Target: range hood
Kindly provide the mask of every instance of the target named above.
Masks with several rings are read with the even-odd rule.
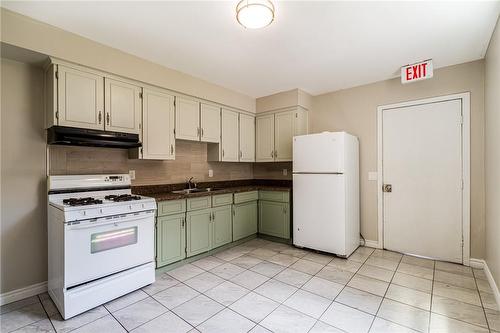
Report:
[[[139,140],[139,135],[126,133],[98,130],[77,128],[61,126],[52,126],[47,131],[47,143],[50,144],[62,145],[85,146],[99,147],[122,148],[124,149],[140,147],[143,145]]]

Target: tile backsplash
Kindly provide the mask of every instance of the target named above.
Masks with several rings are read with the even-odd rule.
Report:
[[[207,162],[207,144],[204,143],[176,140],[176,159],[172,161],[162,161],[129,159],[127,150],[120,149],[87,147],[63,146],[49,145],[49,171],[50,175],[77,174],[127,173],[131,170],[135,170],[135,179],[132,185],[148,185],[181,183],[192,176],[199,182],[205,181],[236,180],[257,178],[262,179],[291,179],[291,162],[279,163],[240,163],[218,162]],[[288,168],[288,175],[283,177],[282,172],[284,168]],[[208,169],[213,170],[213,177],[208,177]]]

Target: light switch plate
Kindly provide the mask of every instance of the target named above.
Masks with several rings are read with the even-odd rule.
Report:
[[[210,169],[208,171],[208,177],[213,177],[213,171],[214,170]]]
[[[368,180],[371,181],[376,181],[378,178],[378,172],[368,172]]]
[[[129,175],[131,180],[134,180],[135,178],[135,170],[129,170]]]

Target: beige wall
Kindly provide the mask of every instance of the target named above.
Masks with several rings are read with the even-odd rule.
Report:
[[[345,130],[359,137],[360,141],[361,230],[365,238],[371,240],[378,240],[377,225],[377,181],[368,181],[368,171],[377,171],[377,106],[411,100],[470,91],[471,95],[471,258],[484,258],[485,251],[484,222],[484,91],[484,64],[481,60],[473,62],[444,68],[436,70],[433,79],[405,85],[401,85],[399,78],[384,81],[353,88],[325,94],[313,97],[313,105],[309,115],[309,119],[311,132]]]
[[[500,287],[500,189],[500,94],[500,28],[498,23],[492,38],[486,55],[485,64],[485,162],[486,204],[485,214],[486,216],[486,261],[498,286]]]
[[[41,69],[13,61],[1,59],[1,186],[1,280],[0,293],[24,287],[47,280],[46,196],[45,167],[45,153],[43,105],[43,74]]]
[[[253,166],[253,177],[256,179],[271,179],[288,180],[292,180],[292,162],[270,162],[268,163],[255,163]],[[283,175],[283,169],[287,169],[287,175]]]
[[[13,12],[0,8],[1,14],[1,38],[2,42],[79,64],[155,85],[200,98],[212,101],[251,112],[255,112],[255,99],[251,97],[217,85],[166,67],[154,63],[129,54],[55,27]]]
[[[267,96],[256,98],[256,112],[258,113],[291,107],[296,106],[301,106],[306,109],[310,111],[312,104],[312,96],[305,92],[299,89],[294,89],[282,92]]]
[[[252,163],[207,162],[207,144],[203,143],[180,140],[176,140],[176,159],[171,161],[139,160],[128,159],[127,150],[119,149],[84,147],[56,146],[50,146],[50,174],[81,174],[116,173],[127,173],[131,170],[135,170],[137,176],[132,185],[143,185],[162,184],[181,183],[191,176],[195,177],[195,181],[206,181],[252,179],[253,175]],[[213,177],[208,177],[208,169],[213,169]]]

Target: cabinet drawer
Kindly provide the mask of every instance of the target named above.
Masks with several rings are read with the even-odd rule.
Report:
[[[259,196],[258,191],[252,191],[248,192],[234,193],[234,203],[236,204],[245,202],[258,200]]]
[[[206,196],[202,197],[196,198],[191,198],[187,199],[187,211],[209,208],[211,207],[211,196]]]
[[[186,210],[186,202],[185,198],[180,200],[174,200],[164,201],[158,202],[157,207],[158,207],[157,214],[158,216],[171,215],[171,214],[184,213]]]
[[[213,195],[212,198],[212,207],[222,206],[224,205],[228,205],[232,204],[233,200],[233,194],[231,193],[227,194]]]
[[[281,202],[289,202],[289,192],[281,191],[259,191],[259,199],[262,200],[272,201]]]

